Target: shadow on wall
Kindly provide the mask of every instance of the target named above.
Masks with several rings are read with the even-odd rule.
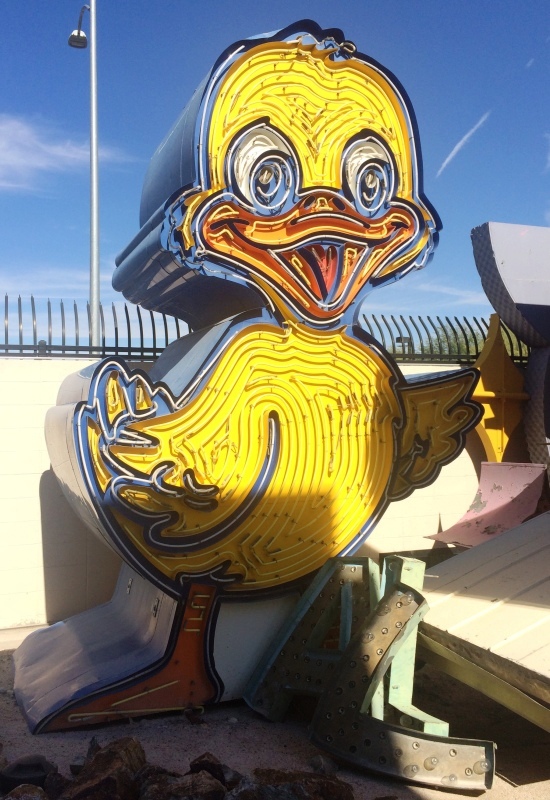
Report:
[[[40,499],[46,621],[53,623],[100,604],[110,599],[116,582],[121,563],[119,556],[84,525],[72,509],[62,492],[56,477],[51,469],[43,473],[40,480]]]

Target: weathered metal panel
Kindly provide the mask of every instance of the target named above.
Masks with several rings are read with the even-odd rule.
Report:
[[[494,463],[482,462],[481,473],[478,491],[470,507],[464,516],[452,527],[435,535],[427,537],[438,541],[470,547],[478,545],[518,525],[535,512],[545,479],[546,467],[542,464],[494,462]]]
[[[115,681],[140,673],[163,658],[167,647],[177,603],[143,579],[127,566],[123,566],[115,592],[110,602],[34,633],[27,637],[14,655],[15,667],[15,691],[17,699],[33,732],[46,720],[68,703],[98,691]]]
[[[548,469],[550,462],[550,347],[542,347],[531,350],[526,372],[526,389],[531,397],[524,413],[524,427],[528,449],[531,460],[545,464]]]

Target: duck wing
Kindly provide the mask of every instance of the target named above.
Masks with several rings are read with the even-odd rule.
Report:
[[[478,371],[474,367],[450,373],[440,373],[434,376],[420,378],[401,385],[398,389],[403,406],[404,420],[398,457],[389,491],[389,500],[405,499],[416,489],[430,484],[437,478],[443,466],[453,460],[464,447],[467,433],[479,422],[483,412],[481,406],[471,398],[479,377]]]

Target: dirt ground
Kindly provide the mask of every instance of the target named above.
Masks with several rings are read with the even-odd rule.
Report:
[[[243,703],[228,703],[206,710],[201,724],[192,724],[182,713],[72,732],[31,735],[16,703],[12,691],[12,650],[2,650],[0,654],[0,741],[3,745],[3,755],[10,761],[23,755],[41,754],[57,764],[62,774],[69,775],[71,762],[86,753],[90,738],[95,735],[101,745],[123,736],[132,735],[141,741],[149,762],[180,772],[186,772],[190,761],[207,750],[240,773],[251,773],[256,766],[311,771],[310,761],[319,752],[308,740],[306,714],[297,706],[285,723],[271,723],[260,717]],[[425,666],[418,673],[415,701],[421,708],[450,722],[452,736],[494,740],[497,744],[497,777],[488,797],[498,800],[548,800],[550,796],[550,735],[455,681]],[[413,786],[355,770],[339,769],[338,776],[353,786],[356,800],[440,800],[473,796],[445,790]]]

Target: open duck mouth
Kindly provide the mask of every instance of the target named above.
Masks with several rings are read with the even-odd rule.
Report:
[[[397,253],[401,253],[401,261],[419,233],[419,221],[413,210],[402,204],[390,207],[384,215],[368,219],[338,197],[339,205],[330,197],[325,203],[314,205],[303,200],[286,213],[273,217],[259,216],[233,199],[213,204],[202,218],[202,237],[211,251],[247,267],[260,284],[264,279],[284,298],[306,310],[309,317],[329,320],[342,313],[369,279],[387,267]]]
[[[304,281],[313,295],[323,301],[329,301],[338,288],[346,284],[350,276],[355,270],[368,251],[367,246],[340,242],[327,243],[325,239],[322,243],[312,243],[299,247],[289,249],[274,251],[274,255],[284,264],[285,268],[299,280]]]
[[[295,280],[306,285],[313,297],[327,304],[344,296],[356,278],[366,279],[379,267],[382,261],[409,238],[414,227],[413,217],[401,210],[391,209],[385,216],[375,220],[370,220],[350,214],[336,214],[329,216],[314,214],[293,219],[290,223],[291,235],[288,242],[270,248],[271,253]]]

